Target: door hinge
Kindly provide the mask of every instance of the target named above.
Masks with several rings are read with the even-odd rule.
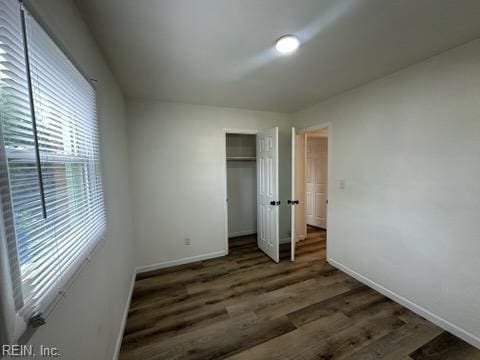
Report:
[[[271,200],[270,205],[274,206],[278,206],[282,203],[279,201],[272,201]]]

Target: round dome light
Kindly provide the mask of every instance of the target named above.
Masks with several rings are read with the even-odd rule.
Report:
[[[282,54],[290,54],[296,51],[298,48],[300,44],[299,40],[296,36],[292,35],[286,35],[281,37],[276,41],[275,45],[278,52]]]

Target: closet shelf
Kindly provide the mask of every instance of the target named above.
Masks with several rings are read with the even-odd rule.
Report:
[[[256,157],[227,157],[227,161],[256,161]]]

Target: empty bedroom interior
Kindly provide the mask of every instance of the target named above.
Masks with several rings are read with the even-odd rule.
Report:
[[[103,0],[0,0],[0,334],[2,358],[122,359],[480,359],[480,232],[477,225],[480,201],[480,2],[474,0],[230,0]]]

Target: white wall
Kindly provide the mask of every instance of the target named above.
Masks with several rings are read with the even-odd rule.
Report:
[[[246,160],[246,161],[229,160],[227,163],[227,186],[228,208],[228,233],[229,237],[240,236],[257,233],[257,206],[256,171],[257,165],[255,161]],[[232,134],[227,134],[226,148],[227,158],[232,157],[256,157],[256,135]]]
[[[295,115],[295,125],[299,128],[332,121],[332,148],[330,174],[328,228],[328,258],[345,269],[353,271],[365,281],[370,281],[403,298],[403,302],[422,310],[432,319],[480,347],[480,229],[478,225],[480,208],[480,39],[320,104]],[[340,190],[336,182],[341,179],[346,179],[346,189]]]
[[[33,2],[34,7],[49,29],[89,75],[98,80],[97,86],[98,114],[100,129],[101,155],[107,215],[107,228],[106,243],[94,256],[82,271],[64,300],[47,320],[47,324],[39,328],[29,341],[36,346],[42,344],[58,347],[62,354],[62,359],[71,360],[85,359],[96,360],[112,359],[133,273],[132,238],[128,178],[125,110],[123,97],[111,73],[99,52],[95,43],[75,6],[71,0],[44,0]]]
[[[188,259],[210,254],[221,255],[225,250],[225,186],[225,129],[260,129],[280,126],[281,158],[290,159],[290,141],[288,117],[283,114],[149,101],[131,100],[128,105],[130,166],[135,234],[137,265],[142,266]],[[288,237],[290,208],[286,205],[290,190],[290,161],[280,162],[281,224],[280,237]],[[191,246],[183,244],[186,237],[191,238]]]

